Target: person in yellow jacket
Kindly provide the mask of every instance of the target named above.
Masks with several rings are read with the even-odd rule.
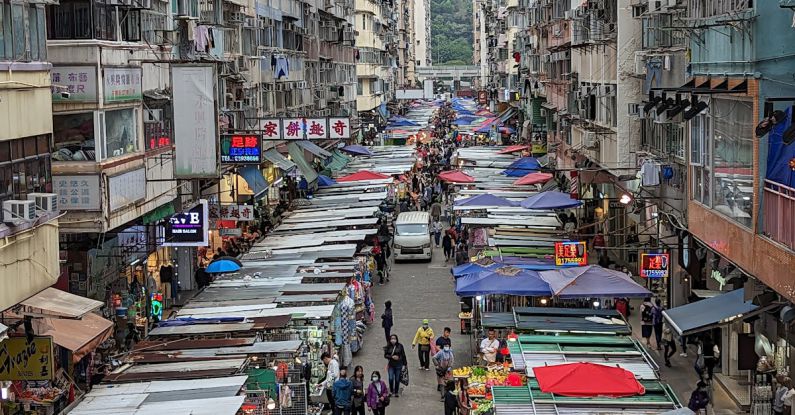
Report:
[[[419,327],[412,342],[412,348],[413,350],[418,343],[419,347],[418,352],[420,364],[420,369],[429,370],[430,360],[431,340],[434,336],[434,332],[429,326],[429,319],[423,319],[421,328]]]

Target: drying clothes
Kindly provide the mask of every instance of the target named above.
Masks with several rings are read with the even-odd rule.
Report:
[[[280,79],[289,77],[289,63],[288,59],[284,56],[278,55],[272,55],[271,60],[271,65],[274,75],[276,79]]]
[[[279,385],[279,406],[282,408],[292,408],[293,404],[292,399],[292,393],[291,388],[287,385]]]
[[[201,25],[196,27],[194,34],[194,40],[195,50],[198,52],[207,52],[209,45],[209,26]]]
[[[654,162],[650,161],[645,161],[641,167],[640,171],[641,185],[645,187],[652,186],[656,186],[660,185],[660,171],[661,173],[660,165]]]

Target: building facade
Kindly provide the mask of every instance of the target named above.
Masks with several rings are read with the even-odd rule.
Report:
[[[433,62],[431,44],[431,5],[430,0],[413,0],[413,20],[414,28],[413,32],[414,38],[413,44],[415,51],[415,62],[417,67],[426,66],[432,66]]]

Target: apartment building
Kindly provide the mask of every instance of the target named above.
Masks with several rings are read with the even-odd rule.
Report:
[[[405,75],[398,72],[398,50],[400,32],[398,24],[399,17],[393,0],[356,0],[356,15],[355,20],[357,33],[356,42],[358,56],[356,62],[357,86],[357,100],[356,104],[363,130],[369,131],[385,124],[388,117],[387,103],[393,100],[396,86],[405,83],[401,80]]]
[[[433,62],[432,58],[431,39],[431,5],[430,0],[413,0],[413,9],[414,39],[413,43],[415,52],[415,60],[416,66],[432,66]]]

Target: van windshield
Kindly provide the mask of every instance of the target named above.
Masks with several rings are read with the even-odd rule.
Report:
[[[412,235],[424,235],[428,234],[428,225],[424,224],[400,224],[396,226],[397,234],[401,236]]]

